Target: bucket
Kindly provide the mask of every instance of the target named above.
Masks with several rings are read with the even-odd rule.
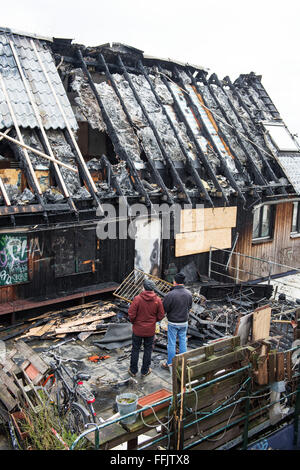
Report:
[[[116,399],[117,404],[119,413],[120,413],[120,416],[123,416],[134,411],[136,411],[137,407],[138,396],[136,394],[130,393],[124,393],[122,394],[117,396]],[[134,415],[129,417],[122,420],[121,421],[122,423],[127,424],[131,424],[135,423],[137,416],[138,415]]]

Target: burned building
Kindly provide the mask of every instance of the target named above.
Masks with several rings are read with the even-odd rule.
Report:
[[[0,32],[0,221],[1,227],[0,314],[7,313],[114,289],[134,267],[166,279],[176,271],[192,269],[192,275],[207,275],[211,248],[218,249],[213,258],[223,264],[228,256],[220,250],[235,248],[242,253],[266,259],[270,258],[296,268],[300,245],[298,160],[300,155],[299,145],[284,123],[262,84],[261,77],[253,73],[242,75],[232,82],[228,76],[221,80],[200,66],[147,56],[142,50],[116,43],[87,48],[65,39],[39,37],[2,28]],[[105,229],[116,220],[134,228],[134,237],[123,237],[118,223],[114,237],[101,238],[96,234],[100,222]],[[168,209],[175,205],[181,206],[178,231],[171,216],[170,237],[163,238],[162,222]],[[137,214],[130,210],[135,203],[147,208],[147,215],[135,221]],[[115,218],[107,216],[106,204],[115,208]],[[232,256],[230,269],[234,271],[236,259]],[[244,280],[248,279],[245,268]]]

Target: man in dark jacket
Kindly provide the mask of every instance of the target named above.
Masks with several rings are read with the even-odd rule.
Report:
[[[144,349],[143,360],[141,370],[141,375],[144,377],[151,373],[150,365],[151,361],[153,343],[155,334],[156,323],[164,318],[164,311],[161,299],[153,292],[154,284],[147,279],[144,282],[144,291],[140,294],[136,296],[132,302],[128,311],[129,319],[133,325],[132,346],[130,366],[128,371],[131,376],[136,376],[138,369],[138,361],[140,348],[143,342]]]
[[[167,363],[162,364],[162,368],[169,370],[169,369],[172,364],[172,360],[176,353],[176,339],[179,338],[179,354],[183,353],[187,351],[186,337],[188,325],[188,320],[189,312],[192,306],[192,295],[184,286],[185,277],[183,273],[177,273],[174,278],[174,286],[168,294],[164,297],[163,304],[168,321],[168,356]]]

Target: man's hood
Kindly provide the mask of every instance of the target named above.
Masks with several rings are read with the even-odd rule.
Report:
[[[152,291],[143,291],[140,295],[143,300],[148,301],[152,301],[156,296],[156,294]]]

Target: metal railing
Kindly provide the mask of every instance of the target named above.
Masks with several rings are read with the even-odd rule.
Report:
[[[300,297],[300,278],[292,285],[288,280],[284,281],[280,277],[285,273],[300,274],[300,269],[298,268],[272,261],[232,251],[232,250],[221,249],[211,246],[209,253],[209,259],[208,276],[214,278],[217,276],[228,279],[236,284],[246,282],[260,280],[268,283],[268,285],[273,284],[278,286],[278,291],[283,289],[284,287],[298,289]],[[228,252],[228,257],[227,261],[223,263],[213,259],[213,253],[223,253],[225,256]],[[255,269],[251,268],[251,265],[255,265]]]
[[[185,395],[190,395],[194,393],[197,400],[197,395],[197,391],[217,383],[242,372],[248,372],[248,377],[244,378],[242,383],[238,385],[238,390],[234,393],[232,397],[227,398],[221,405],[208,412],[202,412],[197,410],[197,401],[195,404],[195,410],[190,411],[183,420],[183,430],[195,425],[195,436],[200,434],[200,439],[186,444],[182,449],[189,449],[198,445],[202,442],[211,438],[224,431],[240,423],[244,422],[244,427],[241,433],[242,448],[246,449],[248,444],[249,428],[249,418],[258,413],[266,410],[286,399],[291,396],[296,395],[294,411],[294,418],[298,423],[298,418],[300,411],[300,384],[298,371],[294,374],[293,379],[298,378],[296,390],[281,397],[277,401],[273,401],[259,408],[259,410],[250,411],[250,402],[260,397],[262,392],[270,389],[269,385],[262,388],[251,394],[250,387],[252,378],[251,374],[252,364],[249,364],[240,368],[193,387],[187,386],[182,396],[181,392],[177,393],[177,398],[184,401]],[[95,433],[95,448],[99,450],[100,444],[100,433],[104,428],[134,415],[138,415],[151,408],[154,413],[153,407],[170,402],[167,415],[168,421],[165,427],[171,422],[170,415],[170,409],[174,407],[174,395],[170,397],[161,400],[152,405],[148,405],[122,416],[107,421],[98,425],[94,425],[78,436],[69,449],[74,450],[78,445],[78,443],[90,433]],[[224,427],[222,424],[221,427],[209,433],[205,436],[197,430],[198,423],[208,419],[215,415],[234,406],[232,414],[234,414],[235,406],[243,402],[245,403],[245,409],[244,414],[230,423],[230,418]],[[167,439],[170,443],[170,437],[174,434],[174,430],[168,429],[168,433],[163,433],[156,439],[151,439],[142,446],[136,450],[144,450]],[[246,395],[238,397],[235,401],[236,397],[243,389],[245,385]],[[195,419],[187,423],[187,419],[193,413],[195,414]],[[298,435],[298,428],[295,423],[294,440]],[[299,346],[295,346],[288,351],[292,352],[300,349]],[[202,415],[198,419],[197,415]]]

